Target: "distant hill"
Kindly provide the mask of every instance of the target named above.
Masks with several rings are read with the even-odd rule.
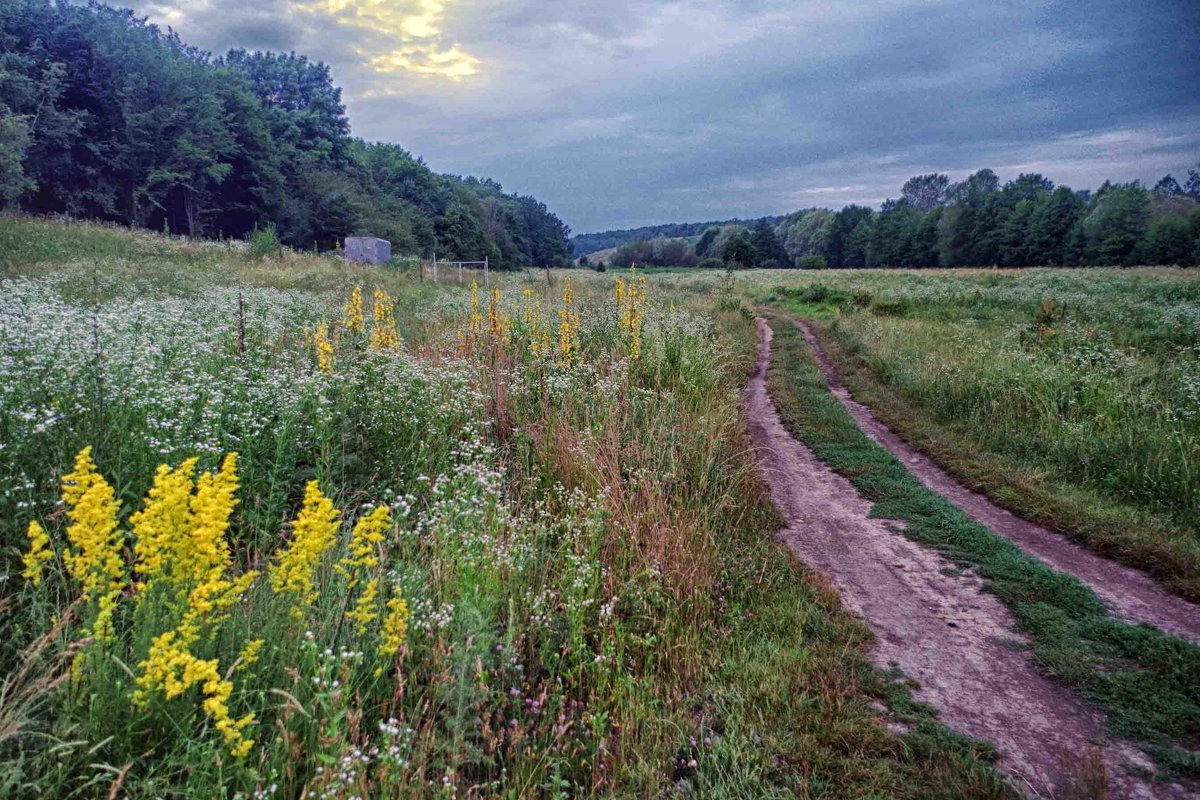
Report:
[[[652,239],[660,236],[671,238],[685,238],[699,236],[709,227],[737,224],[753,227],[763,218],[743,219],[735,219],[730,220],[687,223],[672,223],[629,229],[580,234],[572,238],[573,254],[575,258],[606,250],[611,250],[629,242]],[[772,225],[777,225],[783,221],[783,216],[765,217]]]

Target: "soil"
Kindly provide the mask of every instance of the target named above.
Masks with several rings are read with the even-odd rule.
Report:
[[[861,430],[896,457],[926,486],[946,498],[978,523],[1014,542],[1024,551],[1056,570],[1073,575],[1092,590],[1106,605],[1115,617],[1131,624],[1148,624],[1194,643],[1200,643],[1200,606],[1167,591],[1148,574],[1107,559],[1048,529],[1017,516],[964,485],[923,454],[907,443],[876,418],[865,405],[858,403],[840,381],[838,374],[807,323],[797,322],[814,354],[830,390],[848,410]]]
[[[757,369],[744,391],[745,415],[759,462],[773,499],[788,525],[778,536],[803,562],[827,576],[847,607],[862,618],[876,636],[871,658],[883,671],[898,670],[914,682],[913,696],[939,710],[939,720],[953,730],[995,744],[1000,757],[998,767],[1011,776],[1015,785],[1030,797],[1058,797],[1100,746],[1111,797],[1168,798],[1192,796],[1180,786],[1150,783],[1132,774],[1149,761],[1130,743],[1104,739],[1104,715],[1062,686],[1052,683],[1038,671],[1023,647],[1025,640],[1004,604],[984,591],[979,578],[952,572],[950,562],[904,537],[898,522],[870,517],[871,506],[848,480],[836,474],[786,431],[768,394],[766,381],[772,333],[765,320],[758,320],[761,338]]]

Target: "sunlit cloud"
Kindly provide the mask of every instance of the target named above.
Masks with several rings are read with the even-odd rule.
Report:
[[[297,10],[330,20],[338,25],[356,29],[364,34],[362,40],[354,46],[356,52],[374,72],[384,75],[406,73],[438,77],[453,81],[462,81],[478,73],[481,60],[464,51],[460,43],[446,43],[444,34],[445,10],[454,0],[293,0]]]

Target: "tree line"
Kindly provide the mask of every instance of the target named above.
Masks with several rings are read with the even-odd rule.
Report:
[[[816,207],[799,211],[777,222],[768,217],[749,227],[737,223],[708,226],[699,237],[628,242],[619,247],[612,260],[617,267],[630,264],[770,268],[921,268],[932,267],[1198,265],[1200,261],[1200,163],[1181,182],[1169,174],[1150,189],[1136,181],[1125,183],[1106,182],[1096,191],[1075,191],[1038,174],[1023,174],[1003,184],[991,169],[980,170],[957,184],[941,173],[917,176],[904,183],[899,199],[889,199],[877,210],[853,204],[836,211]]]
[[[597,252],[617,248],[625,244],[637,242],[648,242],[660,239],[673,239],[699,236],[712,227],[720,228],[729,225],[739,225],[751,227],[761,220],[745,220],[737,218],[729,220],[692,223],[671,223],[593,233],[577,234],[571,239],[576,257],[588,256]],[[764,218],[772,224],[777,225],[783,221],[783,216]]]
[[[345,107],[327,66],[299,55],[234,50],[217,59],[134,15],[93,1],[83,5],[30,0],[8,0],[0,6],[0,205],[35,213],[58,213],[204,237],[244,237],[256,229],[274,227],[283,243],[299,248],[333,248],[348,235],[372,235],[391,240],[397,252],[469,260],[488,258],[497,268],[564,264],[570,256],[569,228],[536,198],[507,193],[493,180],[435,174],[422,160],[396,144],[370,143],[351,136]]]

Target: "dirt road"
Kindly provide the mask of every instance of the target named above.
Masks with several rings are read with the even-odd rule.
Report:
[[[1195,643],[1200,643],[1200,607],[1167,591],[1145,573],[1102,557],[1056,533],[1019,517],[991,502],[987,497],[968,488],[902,439],[872,415],[868,408],[855,400],[841,382],[835,369],[807,323],[797,322],[813,351],[830,390],[845,406],[862,431],[894,455],[926,486],[949,500],[977,522],[1011,541],[1052,568],[1073,575],[1093,591],[1117,618],[1133,624],[1145,623]]]
[[[765,321],[759,320],[761,339],[758,366],[744,393],[746,421],[774,501],[788,523],[779,538],[804,562],[828,576],[848,608],[861,616],[877,636],[872,658],[882,670],[896,668],[919,683],[914,697],[939,709],[941,722],[967,735],[994,743],[1001,755],[1000,765],[1029,796],[1053,796],[1064,779],[1105,734],[1102,715],[1063,687],[1050,682],[1039,673],[1025,652],[1012,646],[1022,640],[1008,611],[996,598],[982,591],[978,578],[942,574],[952,564],[904,537],[894,522],[869,517],[871,503],[860,497],[851,483],[836,474],[786,431],[766,390],[771,331]],[[1129,777],[1124,765],[1147,763],[1132,745],[1109,741],[1104,753],[1110,785],[1129,797],[1185,797],[1180,787],[1153,786]]]

